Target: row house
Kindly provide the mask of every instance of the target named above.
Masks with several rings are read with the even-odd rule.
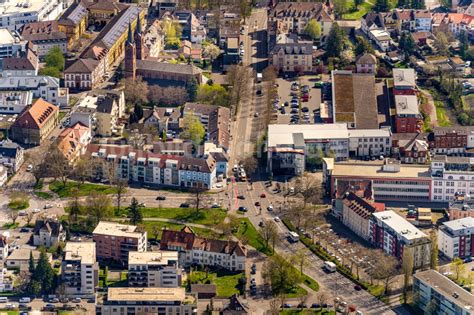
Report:
[[[218,267],[234,271],[240,271],[245,270],[247,252],[247,248],[239,242],[204,238],[196,235],[189,227],[185,227],[180,231],[164,230],[161,238],[160,245],[161,250],[167,250],[178,251],[179,255],[179,263],[183,266],[187,266],[196,265]]]
[[[431,242],[429,237],[402,217],[393,211],[389,210],[387,211],[377,212],[372,214],[369,223],[369,240],[372,245],[383,250],[387,254],[395,257],[402,261],[406,250],[412,256],[414,269],[419,269],[429,267],[430,263]]]
[[[96,251],[97,259],[104,261],[111,260],[125,264],[128,262],[129,252],[147,252],[147,232],[140,229],[139,227],[131,225],[121,224],[113,222],[100,221],[93,232],[93,240],[96,245]]]
[[[474,200],[473,196],[466,194],[458,193],[454,195],[454,200],[449,203],[448,212],[449,220],[455,220],[467,217],[474,217]]]
[[[408,164],[425,164],[428,158],[430,153],[429,148],[427,141],[427,133],[394,133],[392,137],[392,156],[398,159],[403,163]]]
[[[128,280],[129,286],[136,287],[178,287],[182,285],[182,275],[183,271],[178,262],[178,251],[159,251],[147,252],[129,252],[128,265]]]
[[[451,259],[458,257],[463,259],[467,257],[471,257],[474,253],[474,217],[466,217],[460,219],[444,222],[439,229],[438,238],[438,248],[445,256]]]
[[[329,13],[329,10],[325,3],[321,2],[279,2],[277,5],[270,9],[268,16],[269,22],[281,22],[285,24],[290,33],[303,34],[306,26],[308,22],[314,19],[321,25],[321,36],[326,37],[329,33],[333,23],[333,19]]]
[[[431,161],[431,175],[433,180],[432,195],[434,201],[449,201],[454,200],[457,194],[461,194],[474,195],[474,158],[439,155],[433,157]]]
[[[131,181],[151,185],[159,185],[181,187],[205,189],[211,189],[214,185],[217,179],[216,175],[217,171],[216,162],[211,155],[205,158],[198,158],[174,155],[164,155],[133,149],[129,146],[101,146],[92,144],[88,146],[88,154],[103,161],[105,165],[110,163],[115,168],[115,177]],[[105,176],[104,170],[102,166],[95,171],[97,177]]]
[[[429,144],[430,149],[433,154],[444,154],[448,155],[459,154],[465,154],[470,149],[474,148],[474,126],[455,126],[453,127],[434,127],[428,138]]]

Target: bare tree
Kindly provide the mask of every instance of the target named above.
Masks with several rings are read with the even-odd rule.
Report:
[[[74,165],[73,170],[73,174],[74,178],[78,181],[79,184],[84,184],[84,182],[92,177],[93,163],[94,163],[93,159],[92,159],[88,157],[81,157]]]
[[[230,95],[231,103],[235,108],[239,104],[241,100],[249,96],[249,92],[250,90],[248,85],[249,83],[248,76],[249,78],[249,71],[246,67],[238,65],[233,65],[229,67],[227,74],[227,79],[230,86],[232,86]]]
[[[404,303],[407,303],[407,298],[410,285],[413,273],[414,263],[413,254],[411,249],[406,248],[403,253],[402,261],[403,281],[403,297]]]
[[[317,203],[321,202],[321,183],[313,175],[306,173],[298,178],[295,184],[295,193],[300,196],[303,203],[303,206],[305,209],[308,203]]]
[[[211,199],[209,195],[204,192],[207,192],[203,189],[196,187],[190,189],[190,191],[193,196],[194,197],[190,199],[190,203],[192,203],[197,213],[199,213],[200,208],[207,207],[211,203]]]
[[[288,206],[286,214],[284,214],[284,216],[293,222],[298,230],[300,229],[302,221],[306,218],[307,218],[310,213],[310,209],[306,207],[305,207],[300,203],[295,203],[292,203]]]
[[[268,220],[266,221],[265,221],[263,226],[260,228],[260,232],[262,235],[266,243],[267,248],[268,247],[270,242],[274,243],[273,244],[273,250],[275,241],[278,237],[278,232],[276,224],[272,220]]]
[[[248,175],[250,175],[254,174],[257,169],[258,165],[258,161],[257,160],[253,155],[248,155],[250,156],[245,157],[242,163],[243,166]]]
[[[430,257],[430,267],[433,269],[437,270],[438,268],[438,254],[439,256],[438,249],[438,243],[436,231],[432,230],[430,233],[431,248]]]
[[[121,208],[121,203],[123,198],[127,191],[128,183],[128,181],[124,179],[120,178],[112,180],[111,182],[112,184],[115,189],[116,203],[117,204],[116,213],[119,213]]]
[[[290,260],[291,261],[298,267],[301,275],[303,275],[304,267],[307,266],[308,263],[307,258],[305,252],[305,250],[301,248],[302,249],[298,249],[292,256]]]
[[[107,195],[99,194],[95,192],[88,196],[86,203],[86,208],[89,215],[95,218],[96,222],[98,222],[104,218],[108,218],[112,216],[112,203],[110,199]]]
[[[280,300],[277,298],[273,298],[270,302],[270,309],[269,311],[271,315],[279,315],[280,313],[280,305],[281,307]]]
[[[318,300],[320,304],[320,305],[327,304],[330,298],[329,294],[324,291],[323,291],[319,293],[318,294]]]
[[[305,305],[307,300],[308,300],[308,295],[304,294],[298,297],[299,306],[300,305]],[[300,308],[303,309],[303,307]]]
[[[458,281],[461,276],[464,272],[466,268],[465,264],[461,258],[457,257],[451,262],[450,267],[450,269],[453,271],[454,275],[456,281]]]
[[[30,225],[31,221],[33,220],[34,214],[32,211],[28,211],[26,217],[27,225]]]
[[[375,279],[381,280],[384,284],[384,294],[388,294],[390,284],[394,279],[397,274],[397,270],[398,262],[393,256],[389,256],[380,250],[376,250],[377,254],[374,267],[371,271],[372,275]]]
[[[11,210],[8,215],[10,219],[11,219],[13,224],[16,224],[16,221],[18,217],[19,216],[18,211],[14,210]]]

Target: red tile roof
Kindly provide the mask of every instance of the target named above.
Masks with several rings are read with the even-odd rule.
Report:
[[[13,126],[22,128],[35,129],[41,129],[48,121],[56,116],[59,111],[58,107],[51,104],[40,98],[28,108],[23,112],[13,125]]]

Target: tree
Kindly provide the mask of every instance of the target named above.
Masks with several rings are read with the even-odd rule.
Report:
[[[415,9],[424,9],[426,8],[425,1],[423,0],[413,0],[412,3],[412,8]]]
[[[450,269],[453,271],[454,275],[456,281],[458,281],[461,276],[465,271],[466,267],[462,259],[458,257],[457,257],[455,258],[454,258],[450,265]]]
[[[303,248],[300,248],[293,254],[290,260],[292,262],[298,267],[301,275],[302,276],[304,272],[303,270],[304,268],[308,263],[305,251]]]
[[[373,53],[374,51],[373,47],[372,46],[368,40],[364,37],[362,36],[358,36],[356,37],[357,43],[355,47],[355,55],[359,56],[366,53]]]
[[[94,218],[97,223],[104,218],[108,218],[112,216],[112,203],[110,199],[107,195],[100,194],[96,192],[92,192],[87,198],[86,203],[87,214]]]
[[[236,108],[239,103],[241,99],[244,99],[249,96],[250,90],[248,87],[249,81],[248,79],[249,75],[249,68],[239,65],[233,65],[228,68],[227,75],[227,81],[230,87],[231,86],[229,98],[230,100],[230,104]]]
[[[397,274],[397,270],[396,270],[398,263],[394,257],[386,255],[383,251],[377,250],[373,252],[376,258],[374,266],[370,272],[372,277],[379,280],[383,281],[384,285],[384,294],[387,294],[389,290],[389,286]]]
[[[28,268],[29,271],[32,275],[35,269],[35,264],[32,251],[30,251],[29,261]]]
[[[412,249],[410,249],[406,248],[403,253],[402,261],[403,281],[403,297],[404,303],[407,303],[407,296],[409,289],[410,283],[412,278],[414,265],[413,254]]]
[[[405,59],[407,59],[412,55],[415,50],[415,43],[413,39],[413,38],[409,32],[403,32],[400,38],[400,42],[399,45],[405,55]]]
[[[364,0],[355,0],[354,5],[355,3],[355,7],[357,10],[359,6],[364,3]]]
[[[196,98],[198,102],[221,106],[225,106],[225,107],[229,106],[229,93],[222,85],[216,84],[206,84],[198,87],[197,94]]]
[[[47,258],[46,251],[42,249],[38,261],[32,276],[32,281],[36,281],[41,284],[41,293],[46,294],[53,292],[56,286],[55,277],[54,272]]]
[[[116,203],[117,201],[116,213],[119,213],[121,208],[121,202],[123,198],[124,194],[126,194],[127,190],[127,185],[128,183],[126,179],[121,178],[117,178],[113,177],[110,181],[115,189]]]
[[[326,50],[328,57],[340,57],[341,54],[344,49],[344,47],[346,39],[346,35],[344,32],[337,23],[333,22],[332,26],[327,39]]]
[[[241,0],[240,3],[240,15],[244,18],[244,22],[246,21],[246,17],[247,19],[251,14],[252,8],[249,0]]]
[[[78,188],[74,187],[72,190],[74,198],[68,202],[69,217],[72,219],[72,222],[77,222],[78,216],[79,215],[80,215],[82,211],[82,207],[81,203],[79,199],[78,192],[79,192]]]
[[[17,224],[16,223],[16,221],[19,215],[17,210],[11,210],[8,215],[9,217],[12,221],[13,225]]]
[[[84,184],[84,182],[92,177],[92,171],[94,162],[91,158],[87,157],[83,156],[85,157],[82,157],[74,164],[72,173],[74,177],[78,182],[78,184]]]
[[[336,17],[337,18],[341,18],[343,14],[347,12],[347,0],[335,0],[334,3],[334,10]]]
[[[275,82],[278,76],[278,74],[275,67],[273,65],[269,65],[263,70],[262,75],[262,79],[265,81],[271,82]]]
[[[469,48],[469,40],[467,35],[465,31],[461,31],[459,36],[460,48],[460,53],[463,58],[466,58],[467,54],[468,56]]]
[[[244,168],[248,175],[250,175],[254,174],[257,169],[258,165],[258,161],[257,160],[253,155],[248,155],[250,156],[245,157],[243,161],[241,162]]]
[[[50,49],[44,58],[46,65],[46,67],[52,67],[56,68],[60,71],[64,70],[65,60],[64,56],[59,46],[54,46],[54,47]]]
[[[161,231],[159,227],[156,225],[155,224],[152,228],[152,235],[153,235],[155,240],[157,240],[160,232]]]
[[[390,7],[390,5],[389,0],[376,0],[375,7],[374,5],[374,10],[377,12],[385,12],[389,11]]]
[[[29,213],[28,211],[26,217],[27,225],[29,226],[32,220],[33,220],[34,214],[31,210]]]
[[[278,237],[278,229],[274,221],[270,220],[266,220],[263,225],[260,229],[260,233],[264,239],[267,247],[269,246],[270,242],[274,243]]]
[[[149,90],[148,83],[142,79],[143,78],[139,76],[134,79],[132,77],[128,77],[122,80],[124,87],[124,91],[125,97],[128,103],[134,104],[139,103],[148,103],[148,98]]]
[[[452,4],[451,5],[451,1],[449,0],[440,0],[440,5],[446,9],[450,9]]]
[[[210,201],[211,201],[209,195],[205,194],[205,190],[201,188],[197,187],[194,187],[190,189],[190,193],[194,196],[190,201],[194,206],[196,213],[199,213],[199,210],[209,205]]]
[[[443,32],[439,32],[436,34],[436,38],[434,42],[434,46],[436,49],[439,55],[446,56],[448,56],[449,50],[448,52],[449,46],[448,40],[446,36]]]
[[[139,204],[137,199],[133,197],[130,204],[127,208],[128,215],[127,215],[130,220],[131,225],[136,225],[139,223],[143,222],[143,216],[141,210],[142,206]]]
[[[49,149],[44,162],[46,164],[45,168],[47,169],[47,174],[55,179],[59,179],[65,188],[68,178],[71,174],[72,169],[71,168],[69,162],[63,153],[59,149],[58,147],[53,144]]]
[[[165,35],[166,48],[171,49],[175,49],[179,47],[180,43],[180,38],[182,33],[182,29],[178,21],[173,21],[169,19],[163,21],[162,26],[163,31],[164,29]]]
[[[294,188],[296,194],[300,195],[303,202],[303,208],[306,208],[309,203],[317,203],[321,202],[321,198],[322,192],[321,182],[314,176],[308,173],[305,173],[296,180]]]
[[[195,78],[193,77],[192,79],[187,81],[186,84],[187,100],[190,102],[195,102],[197,98],[198,84]]]
[[[263,270],[263,277],[269,281],[273,294],[277,295],[281,293],[285,293],[293,289],[297,284],[301,282],[301,277],[299,273],[293,266],[290,262],[286,260],[280,256],[276,255],[268,258],[264,265]]]
[[[321,27],[319,23],[316,19],[311,19],[307,24],[304,30],[304,33],[310,37],[311,39],[316,40],[320,38],[321,34]]]
[[[219,47],[213,44],[209,44],[204,47],[203,54],[204,56],[209,58],[211,60],[211,64],[215,58],[216,59],[220,54],[220,50]]]
[[[57,78],[60,78],[61,76],[61,72],[58,68],[52,67],[44,67],[39,70],[39,74],[43,76],[49,76]]]
[[[181,139],[191,140],[196,148],[204,140],[205,133],[205,129],[203,125],[200,121],[198,117],[193,113],[189,113],[184,116],[183,121],[183,130],[180,135]]]
[[[430,233],[431,248],[430,259],[430,265],[431,269],[437,270],[438,268],[438,254],[439,256],[438,249],[438,245],[437,236],[436,232],[432,230]]]

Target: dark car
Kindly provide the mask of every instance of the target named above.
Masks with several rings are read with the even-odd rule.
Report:
[[[260,221],[259,223],[259,227],[263,227],[264,225],[263,221]]]
[[[155,199],[158,200],[166,200],[166,196],[159,196]]]
[[[354,288],[357,292],[358,291],[362,290],[362,287],[359,285],[355,285]]]
[[[245,196],[244,195],[241,195],[237,196],[238,199],[245,200]]]
[[[286,112],[285,108],[282,107],[280,111],[281,113],[282,114],[286,114]]]
[[[255,206],[258,207],[260,206],[260,202],[256,201],[258,202],[255,202]]]
[[[260,198],[266,198],[266,194],[264,193],[263,192],[260,196]]]
[[[293,306],[292,305],[288,303],[284,303],[282,306],[282,308],[292,308]]]
[[[298,304],[297,308],[303,309],[308,308],[307,304],[303,303],[299,303],[301,304]]]
[[[188,208],[191,206],[187,203],[181,203],[180,206],[180,208]]]
[[[284,101],[284,106],[287,106],[285,107],[289,106],[289,102],[287,100],[285,103]]]
[[[20,229],[21,234],[22,233],[27,233],[31,231],[27,228],[24,227]]]
[[[304,107],[300,110],[302,110],[302,112],[309,112],[309,111],[308,107]]]
[[[311,308],[313,308],[317,309],[321,307],[322,306],[318,303],[313,303],[311,306]]]
[[[240,206],[238,210],[243,212],[247,212],[248,211],[246,207],[242,206]]]

